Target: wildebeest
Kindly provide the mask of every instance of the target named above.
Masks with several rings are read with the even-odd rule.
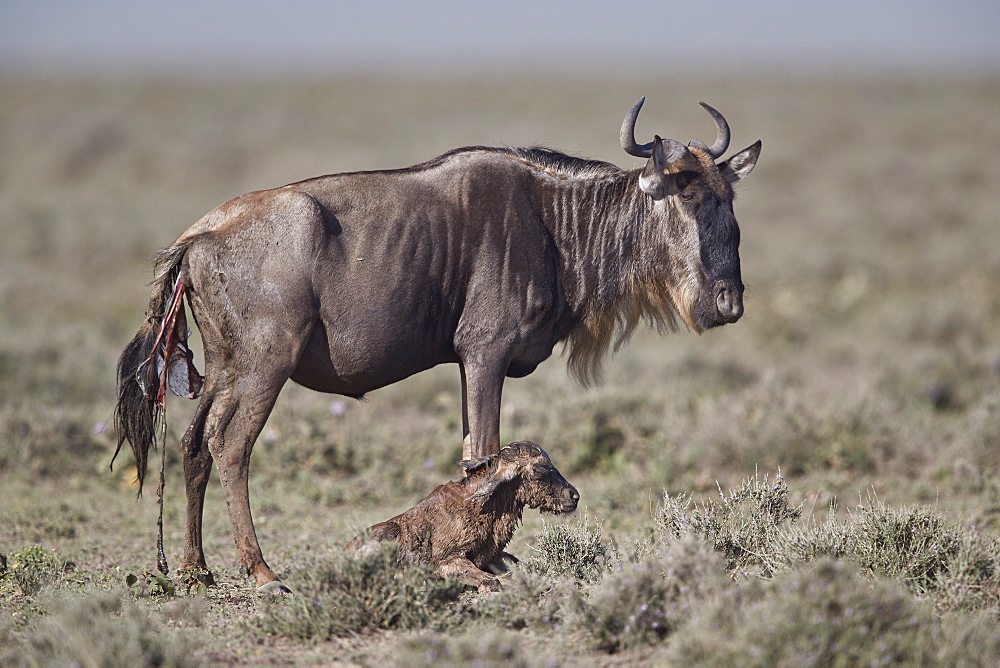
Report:
[[[353,551],[362,548],[368,540],[398,542],[397,561],[402,564],[424,563],[436,566],[436,573],[444,577],[451,576],[482,591],[498,590],[499,582],[491,573],[506,571],[505,560],[517,561],[504,551],[520,521],[525,506],[552,514],[574,512],[579,500],[579,492],[559,473],[542,447],[528,441],[519,441],[502,448],[498,454],[475,460],[464,460],[459,463],[467,470],[467,477],[438,486],[419,504],[399,515],[373,526],[346,546]]]
[[[659,138],[639,146],[633,134],[642,99],[627,114],[620,133],[623,150],[647,161],[631,171],[541,148],[464,147],[410,168],[328,175],[238,197],[207,214],[158,255],[146,319],[119,359],[116,419],[120,447],[127,440],[135,456],[140,491],[167,384],[182,396],[203,395],[182,441],[187,502],[183,568],[206,568],[201,533],[204,495],[213,461],[219,468],[241,566],[261,587],[278,580],[263,558],[250,514],[248,478],[251,449],[287,379],[315,390],[356,397],[442,363],[459,364],[463,397],[463,459],[472,460],[498,453],[501,392],[505,377],[526,377],[564,341],[571,370],[585,383],[598,377],[605,352],[625,341],[643,318],[664,329],[676,328],[678,319],[696,332],[738,320],[743,312],[738,226],[733,211],[733,185],[751,173],[759,154],[760,142],[716,164],[729,145],[729,128],[723,116],[704,103],[718,127],[713,146]],[[203,338],[206,373],[203,386],[186,345],[184,295]]]

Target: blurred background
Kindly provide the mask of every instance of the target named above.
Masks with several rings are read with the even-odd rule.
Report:
[[[512,69],[598,71],[616,75],[632,71],[677,75],[682,67],[729,72],[743,68],[874,70],[897,68],[915,71],[995,68],[1000,52],[996,38],[1000,8],[988,0],[961,0],[944,4],[930,0],[871,2],[848,0],[811,6],[791,0],[766,0],[752,5],[734,0],[692,3],[627,0],[620,3],[512,0],[503,4],[451,1],[419,2],[376,0],[367,3],[315,0],[293,0],[281,3],[245,3],[234,0],[150,2],[40,0],[36,2],[4,2],[0,27],[0,58],[8,68],[79,73],[114,72],[253,75],[283,73],[504,72]]]
[[[0,533],[17,545],[62,534],[60,528],[89,522],[86,540],[136,535],[115,548],[133,560],[148,553],[154,503],[133,504],[129,452],[109,474],[115,361],[144,316],[152,256],[210,209],[244,192],[338,171],[401,167],[467,144],[543,145],[632,168],[639,162],[620,151],[617,135],[623,115],[640,95],[648,96],[637,135],[712,140],[714,125],[696,103],[703,99],[724,112],[733,129],[733,152],[762,139],[762,160],[738,195],[744,278],[750,287],[744,320],[703,336],[642,333],[608,364],[605,384],[589,391],[572,383],[558,357],[505,389],[503,438],[538,440],[583,495],[582,504],[613,528],[644,516],[664,491],[710,493],[756,472],[783,472],[799,499],[822,506],[872,490],[896,503],[938,502],[980,526],[996,526],[1000,511],[1000,158],[1000,3],[985,1],[929,2],[618,2],[384,2],[74,2],[40,0],[0,4],[0,481],[0,498],[17,522]],[[361,525],[394,514],[458,472],[461,432],[457,369],[445,366],[376,393],[365,404],[287,387],[255,451],[252,497],[262,535],[292,551],[316,529],[296,508],[323,513],[333,542]],[[174,446],[169,447],[168,543],[180,545],[180,471]],[[212,485],[209,549],[220,556],[232,550],[217,485]],[[171,440],[180,438],[193,405],[171,399]],[[58,504],[102,509],[85,519]],[[123,531],[125,515],[143,527]]]

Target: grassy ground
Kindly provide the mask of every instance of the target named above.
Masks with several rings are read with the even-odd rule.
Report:
[[[572,663],[852,664],[882,661],[989,664],[1000,658],[995,628],[1000,607],[996,539],[1000,523],[1000,189],[1000,79],[678,78],[653,81],[513,76],[484,79],[346,79],[270,82],[4,80],[0,85],[0,553],[0,663],[358,663],[461,664],[478,659],[522,665]],[[617,126],[628,107],[642,94],[649,96],[637,134],[710,139],[713,124],[695,102],[701,98],[725,112],[734,130],[734,151],[762,138],[763,158],[737,200],[748,314],[738,324],[701,336],[641,334],[609,364],[604,385],[588,391],[572,383],[558,358],[505,387],[503,438],[537,440],[583,496],[577,518],[543,521],[530,515],[511,547],[527,564],[497,596],[463,594],[414,572],[395,580],[380,561],[344,562],[339,548],[363,526],[396,514],[460,471],[460,412],[457,371],[442,367],[373,394],[363,404],[287,386],[255,450],[250,490],[257,526],[269,563],[301,592],[293,601],[262,602],[238,573],[220,488],[209,486],[205,552],[221,586],[206,590],[144,576],[155,567],[155,494],[135,500],[128,452],[110,473],[114,362],[143,317],[151,256],[205,212],[239,193],[329,172],[410,165],[462,144],[545,145],[633,166],[617,145]],[[176,446],[167,450],[166,549],[176,567],[183,529],[181,468]],[[177,443],[194,406],[176,398],[170,405],[171,443]],[[421,601],[421,606],[388,609],[372,601]]]

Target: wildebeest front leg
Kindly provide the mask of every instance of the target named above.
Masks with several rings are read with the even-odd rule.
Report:
[[[460,365],[461,371],[463,402],[463,460],[472,460],[497,454],[500,449],[500,409],[502,389],[507,362],[485,362],[477,360],[464,362]]]

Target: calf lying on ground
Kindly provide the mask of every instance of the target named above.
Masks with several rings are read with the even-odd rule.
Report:
[[[503,551],[521,520],[524,506],[555,514],[572,512],[577,508],[579,493],[557,470],[543,449],[533,442],[519,441],[510,444],[495,455],[476,460],[460,461],[468,475],[463,479],[438,486],[418,505],[397,516],[373,526],[350,542],[346,549],[359,549],[370,539],[380,541],[398,540],[397,560],[401,564],[425,563],[435,565],[437,574],[443,577],[451,576],[482,591],[499,590],[499,581],[487,571],[502,572],[506,570],[504,559],[517,562],[515,558]]]

